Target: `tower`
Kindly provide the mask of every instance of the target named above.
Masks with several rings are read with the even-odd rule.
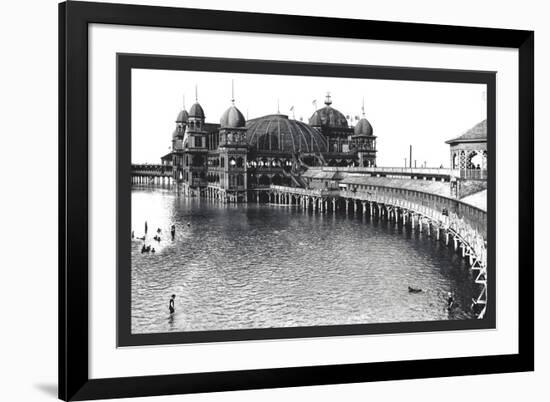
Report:
[[[176,181],[182,179],[183,149],[183,145],[184,137],[188,120],[188,113],[185,108],[185,100],[183,100],[183,108],[179,113],[175,121],[176,127],[172,135],[172,155],[173,177]]]
[[[333,104],[330,92],[327,92],[324,102],[325,106],[315,111],[309,120],[309,124],[319,131],[326,139],[328,146],[327,152],[335,154],[342,153],[347,153],[349,150],[349,142],[348,138],[353,134],[353,130],[349,127],[347,117],[338,110],[331,106]]]
[[[247,202],[247,158],[248,148],[246,138],[246,121],[243,115],[235,105],[234,93],[232,84],[232,94],[231,105],[222,115],[220,119],[219,142],[219,152],[221,172],[220,177],[220,187],[224,189],[226,194],[232,202]]]
[[[183,141],[183,152],[182,175],[181,180],[191,189],[200,189],[206,186],[207,156],[208,152],[206,139],[208,133],[204,130],[205,120],[205,115],[202,107],[198,102],[197,89],[195,89],[195,102],[191,107],[189,113]]]
[[[352,137],[352,148],[357,151],[358,162],[359,166],[366,167],[376,167],[376,136],[373,135],[373,130],[372,126],[365,116],[364,100],[363,99],[362,112],[362,117],[354,128],[354,133]]]

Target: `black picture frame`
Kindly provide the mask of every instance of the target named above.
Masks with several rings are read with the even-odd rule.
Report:
[[[62,400],[79,400],[297,386],[418,378],[528,371],[534,370],[534,163],[534,32],[527,31],[327,18],[129,5],[94,3],[72,1],[59,4],[59,395]],[[98,379],[89,378],[88,269],[88,86],[88,26],[93,23],[279,34],[446,44],[514,48],[519,52],[519,131],[519,253],[518,270],[519,302],[518,354],[388,362],[345,364],[320,366]]]

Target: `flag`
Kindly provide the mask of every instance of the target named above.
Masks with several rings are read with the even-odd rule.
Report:
[[[294,106],[291,106],[290,109],[290,111],[294,111]]]

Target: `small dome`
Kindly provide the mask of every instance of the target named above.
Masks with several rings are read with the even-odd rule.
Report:
[[[179,113],[176,120],[176,123],[187,123],[189,115],[185,109],[182,109]]]
[[[311,126],[322,126],[337,127],[348,128],[347,118],[339,111],[327,105],[327,106],[314,112],[309,121]]]
[[[354,128],[354,134],[356,135],[371,136],[373,135],[373,130],[372,126],[368,120],[364,117],[363,118],[362,117]]]
[[[246,121],[243,115],[238,108],[232,105],[223,113],[220,119],[220,125],[223,129],[224,127],[231,128],[240,128],[246,126]]]
[[[324,126],[340,128],[348,128],[348,123],[346,117],[339,111],[331,106],[332,102],[329,94],[328,93],[325,102],[325,107],[321,108],[314,112],[309,121],[310,125],[315,126]]]
[[[205,115],[203,109],[199,103],[197,102],[191,106],[188,116],[191,117],[195,118],[204,119],[205,117]]]
[[[322,124],[322,122],[319,113],[315,112],[311,117],[309,121],[309,124],[313,126],[321,126]]]

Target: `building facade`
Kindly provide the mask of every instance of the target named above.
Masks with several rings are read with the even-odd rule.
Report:
[[[474,169],[481,170],[487,170],[487,120],[483,120],[471,128],[461,135],[445,142],[450,145],[451,169],[470,170]]]
[[[219,124],[207,123],[204,110],[197,99],[188,112],[183,108],[177,116],[175,129],[172,135],[172,152],[162,157],[163,165],[172,164],[173,178],[184,191],[198,196],[207,191],[214,191],[236,202],[246,202],[249,197],[249,191],[276,185],[303,187],[304,183],[301,174],[310,166],[371,167],[376,166],[376,140],[372,126],[364,114],[354,127],[349,124],[346,116],[332,106],[331,96],[327,94],[325,106],[315,111],[307,123],[290,118],[286,114],[277,113],[247,120],[236,106],[234,99],[220,118]]]

